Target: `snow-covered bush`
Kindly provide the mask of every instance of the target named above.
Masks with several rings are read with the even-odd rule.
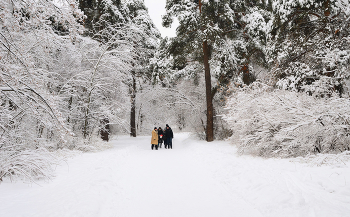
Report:
[[[305,93],[300,93],[282,90],[276,90],[271,87],[261,83],[254,83],[251,86],[239,89],[234,89],[233,94],[228,100],[227,105],[227,113],[223,116],[233,131],[232,141],[237,144],[241,153],[248,153],[261,156],[270,157],[289,157],[304,156],[314,153],[336,153],[350,150],[350,99],[346,98],[333,97],[325,99],[306,95]]]
[[[56,164],[57,162],[52,154],[46,150],[48,149],[41,148],[34,150],[26,149],[22,150],[18,149],[16,150],[11,147],[11,149],[0,149],[0,182],[4,177],[8,177],[13,180],[19,177],[29,181],[34,181],[39,178],[49,178],[53,170],[53,164]]]
[[[307,164],[311,166],[321,166],[325,165],[335,167],[333,166],[340,167],[347,167],[347,162],[350,161],[350,151],[344,151],[344,152],[336,154],[323,154],[313,155],[309,155],[305,157],[299,157],[291,159],[292,162],[296,162],[303,163]]]

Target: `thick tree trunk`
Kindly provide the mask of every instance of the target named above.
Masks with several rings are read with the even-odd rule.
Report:
[[[330,1],[328,0],[327,1],[326,0],[324,4],[325,10],[324,11],[324,15],[328,17],[330,14],[330,3],[329,5]]]
[[[110,131],[109,120],[108,118],[103,118],[105,119],[101,120],[101,126],[100,133],[101,137],[103,140],[108,142],[109,140]]]
[[[130,123],[130,136],[135,137],[136,137],[136,105],[135,101],[136,95],[136,82],[134,74],[133,75],[131,87],[131,106]]]
[[[209,142],[213,141],[214,137],[213,120],[213,111],[212,96],[211,83],[211,79],[209,61],[209,49],[207,41],[204,41],[203,44],[204,61],[206,90],[207,113],[207,119],[206,136],[206,140]]]
[[[244,84],[249,85],[255,81],[256,81],[256,79],[255,75],[250,72],[249,69],[248,65],[244,65],[241,69],[241,70],[243,74],[243,80]]]

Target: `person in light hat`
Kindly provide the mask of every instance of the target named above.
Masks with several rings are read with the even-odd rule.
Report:
[[[152,134],[151,143],[152,147],[151,145],[152,151],[155,147],[155,150],[158,150],[158,138],[157,127],[154,127],[154,131],[153,129]]]

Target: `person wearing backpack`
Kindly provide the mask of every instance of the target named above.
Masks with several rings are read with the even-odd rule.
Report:
[[[160,126],[158,129],[158,145],[160,149],[162,146],[163,140],[163,135],[164,137],[163,133],[164,134],[162,129]]]

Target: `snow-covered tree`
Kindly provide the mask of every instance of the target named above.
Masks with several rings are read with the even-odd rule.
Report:
[[[132,56],[129,52],[130,44],[123,40],[116,40],[112,34],[107,43],[101,43],[84,37],[79,43],[79,54],[78,59],[73,60],[80,63],[74,71],[80,70],[67,78],[60,88],[60,95],[65,98],[64,105],[65,110],[68,115],[67,120],[76,133],[83,135],[86,138],[90,138],[92,134],[98,129],[102,130],[105,127],[103,122],[111,122],[125,127],[126,123],[123,117],[125,115],[123,112],[125,104],[125,100],[124,96],[127,91],[126,87],[122,82],[125,78],[127,71],[131,68]],[[127,31],[120,28],[120,31]]]
[[[166,6],[166,14],[163,18],[163,24],[166,28],[171,25],[173,21],[173,17],[176,17],[179,21],[179,26],[177,29],[177,36],[172,40],[167,52],[173,56],[176,69],[183,69],[187,64],[187,60],[197,61],[203,63],[205,74],[206,98],[207,105],[206,136],[207,141],[213,141],[214,138],[213,117],[212,89],[210,67],[210,58],[216,46],[225,36],[227,31],[229,31],[237,25],[234,20],[236,16],[228,1],[222,1],[218,2],[214,1],[176,1],[168,0]]]
[[[153,57],[155,52],[159,45],[160,35],[149,15],[143,0],[136,0],[134,1],[125,1],[127,9],[128,18],[130,19],[129,24],[132,29],[130,29],[131,33],[131,37],[127,39],[132,45],[133,60],[132,64],[132,68],[129,72],[130,76],[125,82],[129,87],[129,92],[131,100],[130,125],[130,135],[136,138],[136,109],[136,101],[138,89],[142,88],[144,82],[149,83],[151,76],[151,72],[149,66],[150,65],[149,60]]]
[[[273,71],[275,76],[280,81],[276,84],[281,88],[299,91],[304,91],[311,95],[316,95],[321,97],[330,96],[335,92],[340,95],[344,94],[345,81],[349,79],[349,62],[350,58],[349,47],[349,27],[350,5],[348,1],[336,0],[331,0],[319,1],[311,0],[303,1],[293,0],[288,2],[282,1],[273,1],[272,5],[273,15],[273,27],[270,32],[271,34],[268,50],[270,61],[274,67]]]
[[[79,8],[83,11],[86,16],[86,19],[84,19],[83,23],[86,29],[85,34],[89,35],[94,37],[97,32],[102,32],[100,31],[104,29],[113,26],[120,26],[126,23],[129,19],[126,13],[127,8],[126,7],[121,0],[116,0],[112,1],[106,0],[79,0]]]
[[[188,0],[178,1],[173,1],[169,0],[166,5],[167,13],[163,18],[163,26],[170,26],[175,16],[179,21],[179,26],[177,29],[177,37],[166,42],[168,46],[165,50],[173,64],[172,68],[177,76],[193,74],[200,72],[204,67],[206,82],[207,120],[206,122],[207,140],[212,142],[214,134],[213,130],[214,128],[213,121],[214,113],[212,100],[216,93],[221,89],[237,78],[240,73],[243,83],[249,84],[256,79],[251,72],[252,63],[265,64],[265,52],[266,38],[270,14],[266,8],[265,2],[255,1],[216,1],[206,0],[192,1]],[[215,84],[212,88],[212,77],[215,77]],[[164,72],[170,72],[166,68]],[[159,77],[165,77],[160,74]]]
[[[158,46],[158,42],[160,35],[149,16],[143,1],[139,0],[135,0],[131,1],[127,0],[117,1],[85,1],[80,1],[80,6],[87,15],[89,19],[87,20],[86,25],[89,29],[88,34],[97,40],[104,43],[108,43],[109,37],[108,35],[112,35],[116,38],[127,41],[131,46],[129,47],[132,58],[132,67],[127,69],[128,73],[125,76],[124,82],[129,88],[129,93],[131,100],[130,125],[130,132],[132,136],[136,136],[136,125],[135,121],[136,113],[135,101],[138,87],[139,84],[142,84],[145,79],[149,79],[150,75],[148,68],[147,70],[149,58],[152,57],[155,50]],[[128,33],[124,34],[120,29],[128,29]]]
[[[129,95],[132,78],[136,78],[141,74],[147,77],[148,60],[157,46],[159,34],[150,19],[142,1],[16,1],[6,1],[0,2],[0,58],[1,69],[0,80],[0,107],[0,153],[3,160],[0,164],[0,177],[23,175],[29,178],[47,175],[47,171],[51,168],[52,158],[49,151],[61,148],[82,148],[88,151],[91,138],[99,131],[107,130],[107,125],[128,131],[129,113],[126,108],[130,108]]]
[[[28,178],[35,176],[45,176],[45,172],[50,166],[50,161],[46,158],[47,146],[53,144],[54,146],[65,143],[65,136],[69,132],[59,108],[58,97],[52,93],[52,77],[56,74],[57,62],[59,58],[59,51],[73,45],[77,36],[81,31],[81,27],[78,22],[83,19],[83,13],[79,10],[75,1],[9,1],[5,0],[0,2],[0,57],[0,65],[1,69],[0,78],[1,95],[0,124],[1,128],[0,145],[1,162],[0,169],[0,179],[5,176],[16,176],[21,174]]]
[[[138,108],[137,125],[139,131],[149,133],[149,129],[151,129],[155,126],[164,128],[165,124],[169,124],[175,131],[188,131],[205,135],[205,124],[204,126],[205,118],[205,96],[203,96],[204,86],[204,79],[202,75],[199,83],[196,86],[191,80],[185,79],[181,79],[166,85],[159,83],[152,85],[144,85],[137,95],[137,100],[136,107]]]

